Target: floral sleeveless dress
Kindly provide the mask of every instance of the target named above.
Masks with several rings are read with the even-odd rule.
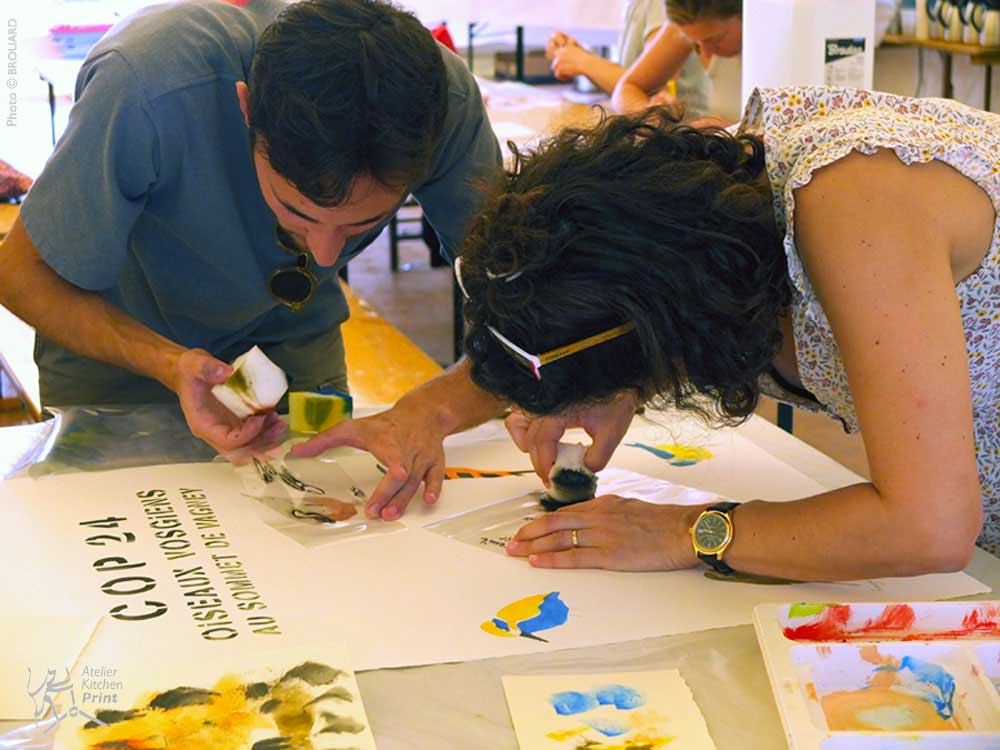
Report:
[[[794,243],[794,190],[809,183],[813,172],[855,151],[871,154],[880,149],[891,149],[906,164],[938,160],[948,164],[983,188],[1000,216],[1000,116],[980,111],[950,100],[912,98],[882,93],[827,87],[794,87],[758,90],[750,97],[740,129],[764,138],[767,172],[771,181],[777,225],[784,235],[784,245],[793,292],[792,315],[799,374],[803,385],[819,402],[797,395],[768,375],[761,377],[762,392],[777,399],[811,411],[824,411],[840,420],[848,432],[857,432],[858,426],[844,365],[829,323],[804,269]],[[956,286],[964,327],[970,370],[978,467],[984,506],[984,525],[978,544],[996,555],[1000,550],[1000,358],[1000,225],[999,219],[990,247],[979,269]]]

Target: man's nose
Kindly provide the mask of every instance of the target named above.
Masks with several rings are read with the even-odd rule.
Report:
[[[314,231],[309,233],[306,238],[307,247],[318,265],[326,267],[334,265],[346,243],[346,234],[340,230],[327,230],[325,231]]]

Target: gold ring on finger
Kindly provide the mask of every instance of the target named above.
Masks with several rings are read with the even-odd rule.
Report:
[[[571,533],[572,546],[575,548],[579,547],[580,545],[578,530],[574,528]]]

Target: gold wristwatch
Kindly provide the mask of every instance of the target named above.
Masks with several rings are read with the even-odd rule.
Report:
[[[734,539],[734,529],[731,512],[739,504],[734,502],[721,502],[712,505],[700,514],[689,531],[695,552],[701,560],[718,572],[728,576],[735,571],[723,561],[723,554]]]

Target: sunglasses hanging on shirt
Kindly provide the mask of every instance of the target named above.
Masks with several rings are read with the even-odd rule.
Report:
[[[293,241],[284,229],[276,225],[275,232],[277,245],[297,258],[294,265],[276,268],[268,278],[268,288],[274,299],[297,313],[311,300],[319,281],[310,268],[310,258],[308,252],[296,248]]]

